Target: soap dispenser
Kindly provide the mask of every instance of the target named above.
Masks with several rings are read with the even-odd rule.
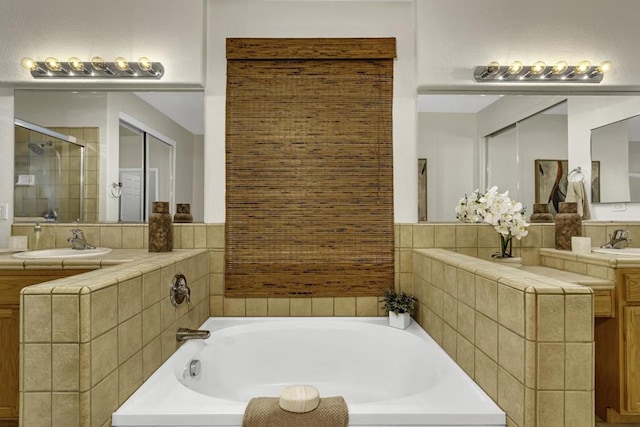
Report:
[[[29,250],[37,250],[41,249],[41,238],[42,230],[40,224],[37,222],[34,227],[33,232],[33,234],[29,236],[29,240],[28,244]]]

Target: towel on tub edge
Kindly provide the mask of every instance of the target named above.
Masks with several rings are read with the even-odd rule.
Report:
[[[279,403],[279,399],[275,397],[257,397],[250,400],[245,410],[242,427],[348,427],[348,409],[345,400],[339,396],[337,397],[331,397],[321,398],[318,407],[310,412],[302,413],[295,413],[286,411],[280,408]]]

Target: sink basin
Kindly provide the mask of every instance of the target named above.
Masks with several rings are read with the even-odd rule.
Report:
[[[596,253],[611,254],[622,256],[633,256],[640,257],[640,248],[633,248],[616,249],[610,248],[592,248],[592,252]]]
[[[113,250],[109,248],[97,247],[99,248],[91,249],[79,250],[68,248],[49,249],[23,252],[17,253],[12,256],[15,258],[33,259],[48,258],[71,258],[86,257],[107,254]]]

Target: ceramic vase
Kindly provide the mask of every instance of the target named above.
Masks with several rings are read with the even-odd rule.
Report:
[[[533,207],[533,212],[530,218],[530,223],[552,223],[554,220],[553,216],[550,212],[548,203],[535,203]]]
[[[555,218],[555,248],[561,250],[571,250],[571,238],[575,236],[582,236],[582,221],[580,216],[577,212],[577,203],[561,202],[559,205],[559,211]]]
[[[169,202],[156,201],[152,203],[152,212],[149,217],[149,221],[148,232],[149,230],[148,240],[149,252],[170,252],[173,248],[173,227],[171,215],[169,211]]]
[[[176,206],[176,213],[174,216],[174,223],[193,223],[193,217],[190,211],[190,204],[186,203],[178,203]]]

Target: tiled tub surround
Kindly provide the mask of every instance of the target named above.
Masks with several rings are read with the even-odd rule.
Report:
[[[593,361],[594,345],[592,292],[590,288],[565,282],[441,249],[414,250],[413,259],[413,292],[420,298],[418,321],[445,350],[507,413],[509,426],[526,427],[543,426],[590,427],[594,425],[593,404],[594,396]]]
[[[22,427],[98,427],[109,426],[111,413],[133,393],[178,347],[175,336],[178,327],[197,327],[209,316],[208,289],[209,258],[205,250],[192,249],[152,255],[144,250],[116,250],[102,258],[51,260],[17,260],[6,256],[0,257],[3,267],[28,268],[98,268],[91,272],[24,288],[21,295],[21,311],[20,418]],[[169,301],[169,289],[173,276],[178,272],[185,274],[191,289],[191,303],[174,308]]]

